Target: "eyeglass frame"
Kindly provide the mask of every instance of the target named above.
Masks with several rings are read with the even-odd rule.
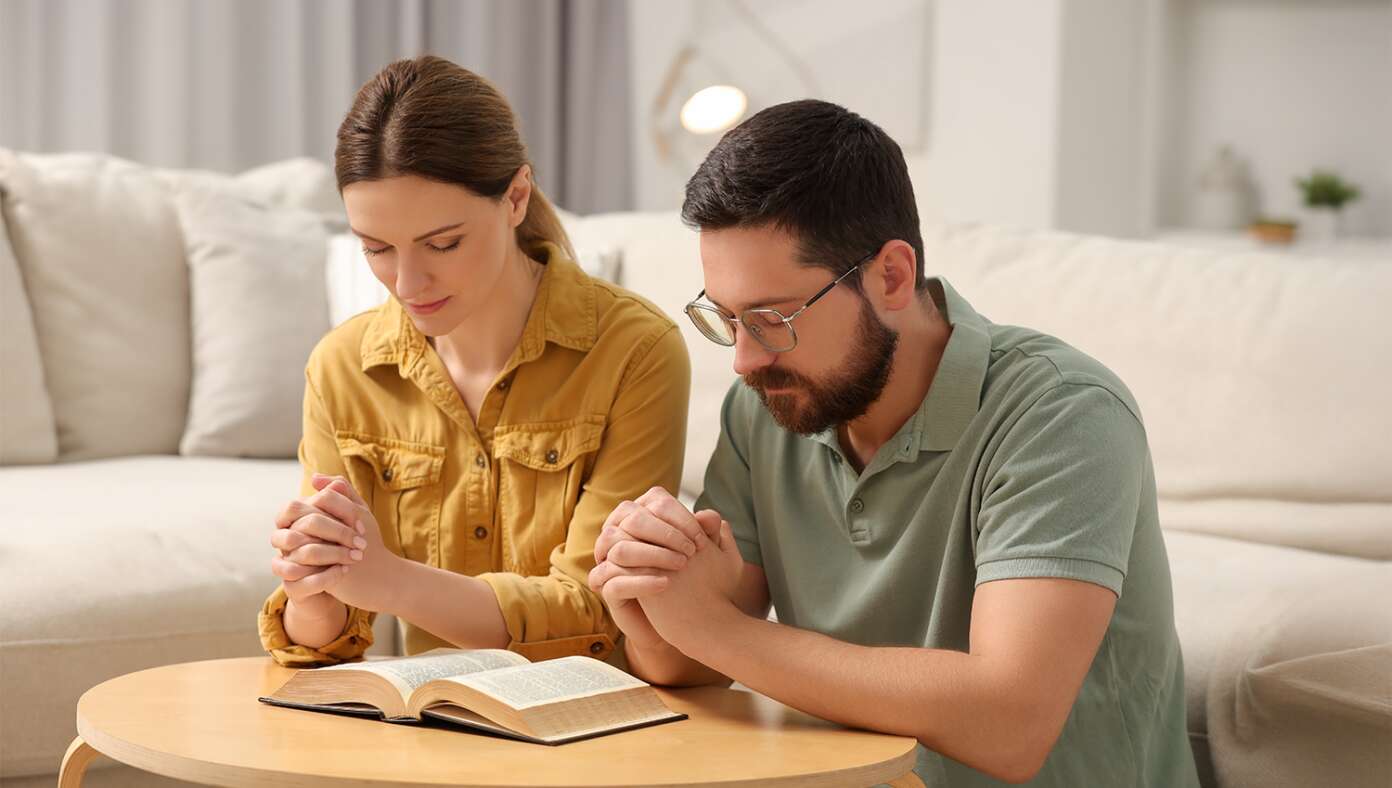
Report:
[[[797,333],[791,322],[799,316],[851,274],[860,270],[862,266],[876,257],[879,252],[873,252],[860,260],[845,272],[820,290],[790,315],[784,315],[779,310],[768,307],[760,307],[743,310],[738,316],[728,316],[716,305],[698,303],[700,298],[705,297],[706,293],[704,289],[682,309],[702,335],[714,343],[724,347],[735,347],[736,340],[733,336],[727,344],[706,332],[693,314],[693,309],[712,313],[732,326],[742,325],[762,347],[771,352],[778,353],[790,352],[796,348],[799,342]],[[786,348],[778,349],[771,347],[761,338],[759,329],[752,327],[746,322],[747,316],[761,313],[774,315],[786,326],[792,338],[792,344]]]

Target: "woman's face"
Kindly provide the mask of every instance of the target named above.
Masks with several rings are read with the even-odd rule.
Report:
[[[352,231],[362,240],[364,253],[373,272],[426,336],[445,336],[491,300],[510,259],[517,251],[514,231],[525,216],[530,190],[530,169],[523,166],[502,199],[483,198],[464,187],[409,175],[352,183],[341,191]]]

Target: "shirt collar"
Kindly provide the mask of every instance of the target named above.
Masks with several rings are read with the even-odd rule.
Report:
[[[894,460],[913,461],[921,451],[948,451],[953,449],[978,411],[990,357],[990,337],[987,321],[941,277],[929,278],[929,292],[953,329],[927,394],[912,418],[902,426],[891,440]],[[809,437],[841,453],[836,426]]]
[[[580,351],[588,351],[596,342],[597,328],[595,283],[555,243],[543,242],[532,253],[546,264],[518,346],[507,367],[511,368],[538,358],[548,342]],[[364,333],[360,344],[361,364],[364,371],[380,365],[396,365],[403,377],[416,358],[430,348],[425,338],[395,298],[390,298],[376,312]]]
[[[927,394],[913,420],[917,451],[948,451],[954,448],[979,410],[983,388],[990,360],[991,340],[987,321],[941,277],[930,279],[930,290],[953,329]]]

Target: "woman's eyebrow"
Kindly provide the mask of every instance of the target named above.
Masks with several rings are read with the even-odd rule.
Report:
[[[460,227],[466,223],[462,221],[454,224],[441,227],[421,235],[413,239],[413,243],[421,241],[443,232]],[[388,243],[350,227],[350,230],[356,235],[363,239],[383,244]]]

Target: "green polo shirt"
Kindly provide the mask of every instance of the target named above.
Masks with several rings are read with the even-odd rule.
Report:
[[[943,280],[935,279],[930,291],[953,328],[933,382],[919,409],[858,475],[841,453],[835,430],[806,438],[781,429],[749,388],[737,381],[723,403],[721,435],[697,506],[716,509],[731,522],[744,559],[763,567],[779,621],[853,643],[968,651],[973,594],[980,583],[1011,578],[1069,578],[1101,585],[1120,597],[1103,640],[1056,746],[1031,786],[1198,786],[1186,730],[1182,661],[1174,623],[1170,573],[1157,515],[1155,483],[1139,409],[1123,383],[1101,364],[1055,338],[1024,328],[994,325],[980,315]],[[921,747],[915,770],[929,787],[1003,785],[970,767]]]

